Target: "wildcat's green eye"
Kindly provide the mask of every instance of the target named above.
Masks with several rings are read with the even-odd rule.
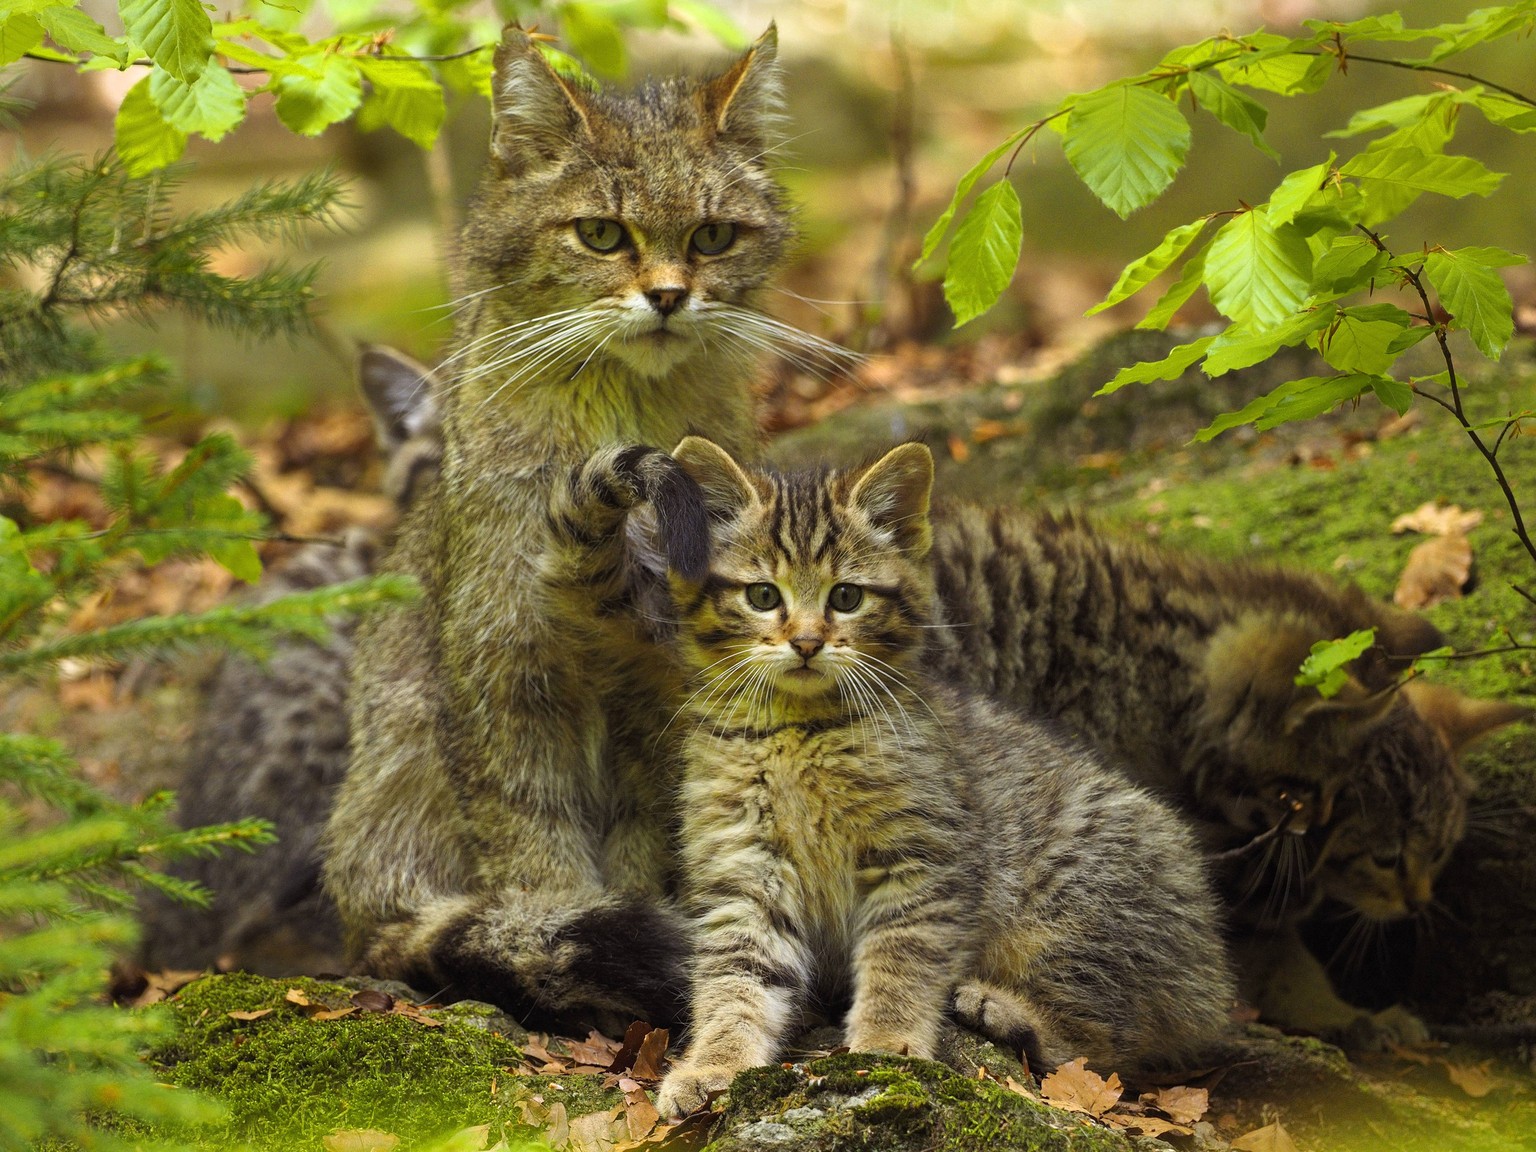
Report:
[[[769,582],[748,584],[745,588],[746,599],[751,607],[759,611],[769,611],[779,606],[782,601],[781,595],[777,587]]]
[[[735,238],[735,226],[729,223],[709,223],[698,228],[693,234],[691,240],[692,247],[699,253],[705,255],[717,255],[731,246]]]
[[[575,229],[580,239],[590,248],[596,251],[606,253],[618,249],[627,238],[624,228],[615,220],[596,218],[585,218],[575,221]]]
[[[863,598],[863,589],[857,585],[846,583],[840,583],[833,586],[829,593],[828,602],[831,608],[840,612],[851,612],[858,608]]]

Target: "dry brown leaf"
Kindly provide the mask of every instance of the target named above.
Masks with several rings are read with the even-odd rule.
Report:
[[[1422,504],[1414,511],[1398,516],[1391,524],[1392,534],[1400,534],[1409,531],[1439,536],[1464,535],[1484,520],[1484,512],[1477,510],[1463,511],[1458,505],[1442,506],[1433,501]]]
[[[1206,1089],[1183,1086],[1161,1088],[1149,1098],[1144,1096],[1143,1101],[1151,1104],[1180,1125],[1190,1125],[1199,1121],[1209,1109],[1209,1093]]]
[[[547,1142],[554,1148],[562,1148],[570,1140],[570,1127],[566,1108],[563,1103],[557,1102],[548,1108],[544,1121],[547,1126],[545,1131]]]
[[[521,1046],[525,1055],[538,1062],[546,1064],[557,1061],[556,1057],[548,1051],[547,1045],[550,1041],[550,1037],[540,1033],[531,1033]]]
[[[1108,1111],[1098,1118],[1105,1123],[1118,1130],[1137,1135],[1155,1138],[1171,1132],[1180,1135],[1193,1135],[1193,1128],[1154,1116],[1125,1114],[1113,1111]]]
[[[129,1001],[131,1007],[140,1007],[162,1001],[190,983],[206,974],[204,970],[164,970],[157,972],[144,972],[144,978],[146,982],[144,989]]]
[[[394,1134],[374,1129],[338,1130],[321,1139],[325,1152],[388,1152],[399,1144],[399,1137]]]
[[[285,994],[284,1001],[303,1007],[308,1007],[312,1006],[311,1002],[303,991],[297,988],[289,988]]]
[[[321,1009],[310,1014],[310,1019],[323,1022],[339,1019],[356,1013],[359,1009],[355,1006],[349,1006],[339,1009]]]
[[[585,1041],[569,1040],[566,1045],[570,1052],[572,1059],[582,1065],[600,1065],[606,1070],[621,1048],[621,1044],[612,1040],[596,1030],[591,1030]]]
[[[1278,1120],[1262,1128],[1251,1131],[1232,1141],[1231,1148],[1236,1152],[1298,1152],[1297,1147]]]
[[[662,1078],[664,1058],[669,1039],[668,1029],[653,1029],[644,1038],[631,1070],[632,1076],[637,1080],[658,1080]]]
[[[1119,1101],[1123,1089],[1117,1074],[1112,1073],[1107,1081],[1087,1068],[1085,1059],[1081,1057],[1061,1066],[1042,1080],[1041,1094],[1048,1103],[1067,1110],[1081,1112],[1097,1117],[1101,1116]]]
[[[1040,1098],[1038,1094],[1028,1087],[1009,1076],[1004,1079],[1003,1086],[1009,1091],[1038,1102]]]
[[[1387,1051],[1396,1058],[1411,1062],[1423,1066],[1430,1066],[1435,1060],[1428,1054],[1418,1049],[1400,1044],[1389,1040],[1386,1045]]]
[[[616,1106],[610,1109],[589,1114],[570,1121],[570,1136],[568,1146],[571,1152],[611,1152],[618,1142],[627,1140],[629,1133],[625,1120],[625,1110],[623,1106]]]
[[[1416,546],[1410,554],[1393,596],[1394,603],[1405,609],[1419,609],[1460,597],[1470,578],[1472,563],[1472,548],[1466,537],[1459,535],[1434,536]]]
[[[1469,1096],[1478,1099],[1485,1097],[1499,1085],[1497,1077],[1491,1072],[1492,1060],[1486,1060],[1475,1064],[1459,1064],[1444,1062],[1448,1078]]]
[[[964,463],[970,458],[970,448],[966,441],[956,435],[951,434],[947,441],[948,450],[951,457],[956,463]]]
[[[608,1067],[609,1073],[618,1073],[626,1071],[631,1068],[645,1038],[651,1030],[650,1025],[642,1021],[634,1021],[628,1027],[619,1048]]]
[[[632,1079],[625,1077],[619,1079],[618,1086],[625,1099],[625,1118],[630,1139],[636,1141],[642,1140],[652,1132],[660,1119],[659,1113],[652,1103],[644,1086]]]
[[[428,1027],[441,1027],[443,1022],[428,1015],[419,1007],[406,1001],[396,1000],[391,1009],[392,1014],[402,1015],[416,1023]]]
[[[272,1013],[275,1009],[269,1008],[247,1011],[229,1011],[226,1015],[230,1018],[241,1021],[250,1021],[260,1019]]]

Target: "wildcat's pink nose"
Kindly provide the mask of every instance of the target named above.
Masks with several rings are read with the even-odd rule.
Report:
[[[663,287],[647,290],[646,295],[653,307],[664,317],[669,316],[681,306],[687,295],[687,289],[683,287]]]
[[[796,652],[808,660],[818,652],[823,646],[823,640],[815,636],[802,636],[793,638],[789,642]]]

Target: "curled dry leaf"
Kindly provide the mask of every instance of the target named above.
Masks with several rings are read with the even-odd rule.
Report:
[[[1143,1101],[1157,1108],[1178,1124],[1190,1125],[1200,1120],[1209,1109],[1209,1094],[1206,1089],[1181,1086],[1160,1089],[1149,1098],[1144,1096]]]
[[[582,1065],[597,1065],[607,1069],[621,1048],[621,1044],[612,1040],[596,1030],[591,1030],[585,1041],[569,1040],[566,1045],[573,1060]]]
[[[636,1141],[643,1140],[653,1131],[660,1119],[659,1113],[652,1103],[644,1086],[632,1079],[625,1077],[619,1079],[618,1086],[624,1096],[625,1106],[625,1117],[629,1139]]]
[[[654,1029],[645,1036],[630,1072],[635,1080],[658,1080],[662,1078],[665,1055],[669,1040],[669,1033],[667,1029]]]
[[[571,1133],[567,1110],[564,1104],[557,1102],[549,1107],[545,1119],[546,1127],[545,1132],[547,1142],[554,1148],[561,1148],[569,1142]]]
[[[312,1006],[311,1002],[305,993],[300,988],[289,988],[284,997],[285,1001],[302,1007],[308,1007]]]
[[[322,1138],[322,1144],[326,1152],[389,1152],[400,1143],[399,1137],[391,1133],[374,1129],[339,1130]]]
[[[1231,1148],[1236,1152],[1299,1152],[1285,1128],[1278,1121],[1245,1134],[1232,1141]]]
[[[127,1003],[133,1007],[140,1007],[162,1001],[188,984],[206,974],[204,970],[165,970],[144,973],[145,987]]]
[[[1475,1064],[1457,1064],[1445,1061],[1446,1072],[1450,1080],[1464,1091],[1468,1096],[1481,1099],[1499,1086],[1498,1080],[1491,1071],[1492,1061],[1486,1060]]]
[[[272,1013],[275,1009],[269,1008],[246,1011],[229,1011],[226,1015],[230,1018],[241,1021],[248,1021],[260,1019]]]
[[[615,1074],[627,1071],[631,1068],[647,1035],[652,1031],[649,1023],[637,1020],[630,1024],[620,1045],[608,1067],[608,1071]]]
[[[1464,535],[1484,520],[1484,513],[1479,510],[1464,511],[1457,505],[1442,506],[1433,501],[1422,504],[1414,511],[1399,516],[1392,522],[1391,530],[1394,535],[1410,531],[1430,535]]]
[[[1119,1101],[1123,1088],[1117,1074],[1112,1073],[1107,1081],[1087,1068],[1083,1057],[1062,1065],[1054,1072],[1046,1076],[1041,1084],[1041,1095],[1048,1103],[1067,1110],[1100,1117]]]
[[[358,1008],[354,1006],[350,1006],[340,1009],[323,1009],[309,1013],[310,1019],[317,1021],[330,1021],[346,1017],[357,1012]]]
[[[1473,559],[1471,545],[1463,535],[1454,534],[1434,537],[1419,544],[1413,549],[1393,595],[1394,603],[1405,609],[1420,609],[1448,600],[1460,598],[1470,579]]]
[[[1098,1117],[1105,1123],[1117,1130],[1134,1135],[1156,1138],[1169,1133],[1180,1135],[1193,1135],[1192,1128],[1159,1117],[1147,1115],[1133,1115],[1110,1111]]]

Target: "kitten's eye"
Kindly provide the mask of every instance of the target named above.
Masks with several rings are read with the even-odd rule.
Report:
[[[780,605],[782,598],[778,588],[770,583],[754,583],[746,586],[745,591],[746,598],[750,606],[759,611],[768,611],[772,610]]]
[[[575,229],[580,239],[590,248],[596,251],[606,253],[618,249],[628,239],[625,230],[617,221],[598,218],[585,218],[575,221]]]
[[[833,586],[830,591],[828,600],[830,607],[839,612],[851,612],[858,608],[863,598],[863,589],[857,585],[846,583],[840,583]]]
[[[691,238],[692,247],[702,255],[715,255],[724,251],[732,245],[735,238],[735,226],[729,223],[710,223],[697,228]]]

